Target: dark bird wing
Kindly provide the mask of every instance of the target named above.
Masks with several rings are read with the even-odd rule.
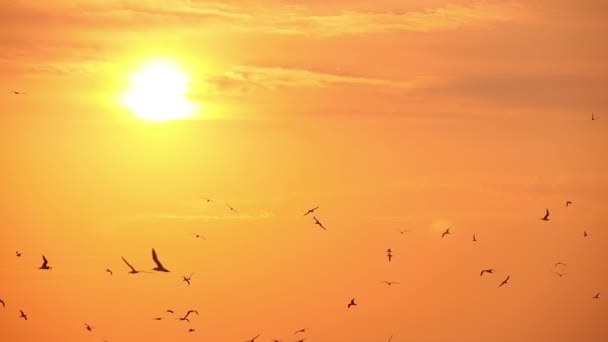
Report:
[[[549,211],[550,210],[546,209],[546,213],[543,219],[548,219],[549,215]]]
[[[165,269],[162,264],[159,260],[156,253],[154,248],[152,248],[152,256],[153,260],[157,266],[157,267],[161,269]]]
[[[137,271],[125,258],[121,256],[122,259],[125,263],[133,272],[137,272]]]
[[[1,298],[0,301],[0,305],[1,303],[3,307],[5,307],[5,303]]]
[[[43,262],[42,267],[46,267],[48,263],[48,261],[44,255],[41,257],[43,258]]]

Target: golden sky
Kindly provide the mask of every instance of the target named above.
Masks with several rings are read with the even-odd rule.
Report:
[[[260,334],[257,342],[274,339],[328,342],[415,341],[557,341],[608,341],[608,277],[604,263],[608,258],[608,180],[608,95],[608,2],[597,0],[478,1],[408,0],[343,1],[339,0],[177,1],[31,1],[0,1],[0,220],[0,297],[7,305],[0,309],[0,341],[244,341]],[[190,79],[188,99],[199,107],[193,118],[156,122],[140,119],[120,103],[131,73],[148,60],[167,59],[180,65]],[[152,270],[151,248],[155,248],[169,273],[130,275],[121,255],[141,270]],[[199,310],[189,323],[175,320],[189,309]],[[320,206],[314,214],[328,230],[322,231],[305,211]],[[555,262],[565,262],[563,278],[553,274]],[[53,269],[38,271],[44,253]],[[539,221],[547,207],[551,212],[550,222]],[[195,271],[190,287],[180,280]],[[19,318],[19,309],[28,314],[28,321]],[[487,267],[497,272],[478,276]],[[347,310],[352,297],[359,305]],[[509,285],[497,287],[510,274]],[[400,282],[389,287],[381,281]],[[451,235],[440,236],[450,226]]]

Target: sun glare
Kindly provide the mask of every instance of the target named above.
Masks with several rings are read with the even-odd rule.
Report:
[[[181,119],[191,117],[196,106],[185,97],[188,90],[188,79],[187,75],[179,66],[174,63],[165,61],[156,61],[144,64],[141,69],[131,75],[129,81],[129,88],[123,97],[123,104],[141,118],[154,121],[161,121]]]

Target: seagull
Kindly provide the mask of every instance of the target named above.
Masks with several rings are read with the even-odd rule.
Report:
[[[392,257],[392,252],[390,248],[388,249],[387,250],[387,255],[389,262],[391,261]]]
[[[18,95],[25,95],[25,92],[17,91],[13,91],[13,94]]]
[[[485,269],[481,271],[480,276],[481,276],[485,273],[490,273],[490,274],[494,273],[494,269]]]
[[[558,262],[553,266],[556,267],[560,265],[566,266],[566,264],[562,262]]]
[[[303,328],[301,329],[300,329],[294,332],[294,335],[300,333],[305,333],[308,328]]]
[[[401,234],[405,234],[403,233],[409,232],[409,230],[397,229],[397,231]]]
[[[239,214],[233,207],[228,204],[226,204],[229,208],[229,209],[237,214]]]
[[[591,299],[599,299],[600,293],[599,292]]]
[[[507,277],[504,281],[503,279],[502,283],[497,287],[500,287],[506,284],[508,284],[508,280],[510,279],[510,275],[508,276]]]
[[[152,319],[154,320],[158,320],[159,321],[163,319],[160,317],[156,317]]]
[[[311,213],[315,213],[313,212],[319,208],[319,206],[316,207],[308,210],[304,215],[305,216]]]
[[[566,203],[566,207],[567,207],[573,204],[571,201],[567,201]]]
[[[205,199],[207,203],[213,202],[214,204],[215,202],[215,201],[211,199],[203,197],[204,201]]]
[[[175,312],[173,310],[169,309],[165,311],[168,313],[169,313],[173,314]]]
[[[244,342],[255,342],[255,338],[256,339],[261,335],[259,334],[257,335],[251,339]]]
[[[199,234],[192,234],[196,237],[194,238],[203,238],[201,239],[205,240],[207,239],[203,236]]]
[[[190,328],[188,331],[189,332],[195,332],[195,329]]]
[[[85,323],[84,324],[85,326],[88,331],[92,331],[94,327],[91,326]]]
[[[567,273],[565,273],[561,274],[563,273],[553,272],[554,273],[560,277],[560,278],[564,276],[565,275],[567,275]]]
[[[585,230],[584,232],[584,237],[587,237],[588,235],[588,234]]]
[[[28,320],[28,318],[26,314],[21,310],[20,309],[20,314],[19,318],[23,318],[24,320]]]
[[[308,338],[304,338],[302,339],[301,339],[295,342],[302,342],[306,340]]]
[[[592,121],[599,119],[601,117],[596,117],[595,118],[594,113],[592,113],[592,118],[591,116]]]
[[[317,218],[313,216],[314,221],[315,219],[315,224],[319,225],[322,229],[326,230],[326,229],[323,225]]]
[[[153,270],[161,272],[170,272],[170,271],[163,267],[163,266],[159,260],[155,251],[153,247],[152,250],[152,256],[153,260],[157,266],[157,267],[153,269]]]
[[[281,340],[273,339],[270,341],[275,342],[283,342]]]
[[[382,281],[384,283],[388,285],[389,286],[393,284],[401,284],[398,282]]]
[[[53,269],[49,266],[48,265],[48,261],[44,255],[42,255],[43,261],[43,263],[41,267],[38,268],[40,269],[49,270]]]
[[[355,299],[353,299],[355,298],[351,299],[350,303],[348,304],[347,308],[350,308],[352,306],[356,306],[357,304],[355,303]]]
[[[549,211],[550,210],[546,209],[546,213],[544,217],[542,218],[541,219],[541,220],[548,221],[549,221]]]
[[[108,274],[113,275],[113,273],[110,269],[106,269],[105,272],[110,273]]]
[[[16,255],[17,257],[21,257],[22,253],[18,251],[16,251]]]
[[[447,228],[446,231],[445,230],[442,234],[442,238],[446,235],[452,234],[450,232],[451,227],[449,228]]]
[[[186,277],[184,276],[182,277],[184,282],[186,282],[189,286],[190,284],[191,277],[192,277],[194,273],[193,272],[190,276]]]
[[[132,274],[142,273],[145,271],[139,271],[134,268],[125,258],[121,256],[122,259],[131,270],[129,273]]]
[[[473,242],[477,242],[476,237],[475,233],[474,235],[473,233],[473,239],[472,240]]]
[[[1,303],[3,307],[5,307],[5,303],[1,298],[0,301],[0,305]]]
[[[180,320],[184,320],[189,321],[188,318],[188,316],[192,313],[196,313],[198,315],[200,314],[195,310],[189,310],[185,315],[185,316],[180,318]]]

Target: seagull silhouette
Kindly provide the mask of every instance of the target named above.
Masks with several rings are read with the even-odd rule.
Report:
[[[188,331],[189,332],[195,332],[195,329],[190,328]]]
[[[304,338],[300,339],[294,342],[303,342],[308,338]]]
[[[255,338],[256,339],[261,335],[259,334],[257,335],[251,339],[250,339],[244,342],[255,342]]]
[[[388,261],[390,262],[392,259],[392,252],[390,248],[388,250],[387,248],[387,253]]]
[[[591,299],[599,299],[600,293],[599,292]]]
[[[213,202],[214,204],[215,202],[215,201],[211,199],[203,197],[204,201],[205,199],[207,203]]]
[[[403,233],[409,232],[409,230],[397,229],[397,231],[401,234],[405,234]]]
[[[165,311],[168,313],[169,313],[173,314],[175,312],[173,310],[169,309]]]
[[[567,275],[567,273],[563,273],[562,275],[562,273],[554,272],[552,272],[561,278],[562,277],[565,275]]]
[[[86,328],[86,330],[91,331],[92,331],[94,327],[91,326],[86,323],[84,323],[84,324]]]
[[[13,91],[13,94],[18,95],[24,95],[25,93],[26,92],[17,91]]]
[[[315,224],[320,226],[322,229],[326,230],[326,229],[323,225],[317,218],[313,216],[314,221],[315,219]]]
[[[153,260],[157,266],[153,270],[161,272],[170,272],[170,271],[163,267],[163,266],[159,260],[154,248],[152,248],[152,256]]]
[[[584,235],[582,236],[587,237],[588,235],[588,234],[585,230],[584,233]]]
[[[229,209],[237,214],[239,214],[233,207],[228,204],[226,204],[229,208]]]
[[[401,284],[398,282],[382,281],[384,283],[388,285],[389,286],[393,284]]]
[[[188,316],[192,313],[196,313],[198,315],[200,314],[195,310],[189,310],[185,315],[185,316],[178,319],[183,320],[189,321],[188,318]]]
[[[474,235],[473,233],[473,239],[472,240],[473,242],[477,242],[476,237],[475,233]]]
[[[560,265],[566,266],[566,264],[562,262],[558,262],[554,264],[554,267],[556,267]]]
[[[304,215],[305,216],[312,213],[320,207],[318,206],[314,208],[308,210]]]
[[[592,121],[599,119],[601,117],[596,117],[595,118],[594,113],[592,113],[592,118],[591,116]]]
[[[152,319],[154,320],[158,320],[158,321],[162,320],[162,317],[156,317]]]
[[[192,234],[196,237],[194,238],[200,238],[204,240],[205,240],[207,239],[203,236],[199,234]]]
[[[498,287],[500,287],[504,285],[508,284],[509,278],[510,280],[510,276],[511,275],[507,276],[508,277],[504,280],[502,282]]]
[[[121,256],[122,259],[125,263],[131,270],[129,273],[131,274],[144,273],[148,273],[144,271],[139,271],[134,268],[125,258]]]
[[[0,304],[2,304],[3,308],[5,307],[5,303],[1,298],[0,300]]]
[[[490,274],[494,273],[495,270],[493,269],[485,269],[481,271],[480,276],[481,276],[485,273],[490,273]]]
[[[24,320],[28,320],[28,318],[26,314],[21,310],[20,309],[20,314],[19,318],[23,318]]]
[[[550,210],[546,209],[546,213],[544,217],[542,218],[541,219],[541,220],[548,221],[549,221],[549,211]]]
[[[352,306],[356,306],[357,304],[355,303],[355,299],[353,298],[347,306],[347,308],[350,308]]]
[[[306,330],[309,328],[303,328],[301,329],[300,329],[294,332],[294,335],[299,333],[303,333],[307,331]]]
[[[573,204],[571,201],[567,201],[566,203],[566,207],[567,207]]]
[[[110,273],[108,274],[113,275],[113,273],[110,269],[106,269],[105,272]]]
[[[182,277],[184,282],[185,282],[189,285],[190,285],[191,277],[192,277],[194,273],[191,273],[193,274],[189,274],[191,275],[187,277],[185,276]]]
[[[38,268],[41,269],[46,270],[50,270],[53,269],[49,266],[48,265],[48,261],[44,255],[42,255],[43,261],[42,266]]]
[[[18,251],[16,251],[16,255],[17,257],[21,257],[22,253]]]
[[[443,232],[441,237],[443,238],[446,234],[447,235],[451,234],[450,231],[451,228],[452,227],[448,228]]]

